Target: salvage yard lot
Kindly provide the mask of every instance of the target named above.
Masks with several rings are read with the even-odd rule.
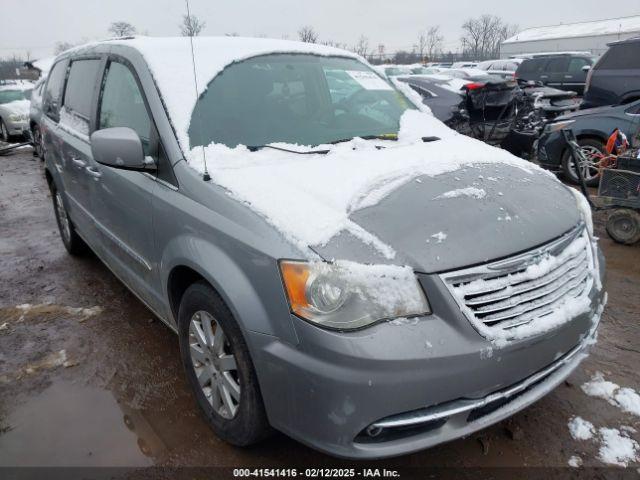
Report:
[[[200,416],[180,365],[177,338],[121,284],[93,254],[74,259],[65,252],[57,231],[41,163],[29,151],[0,158],[0,465],[95,465],[126,466],[165,465],[202,465],[254,467],[329,466],[349,464],[316,452],[278,433],[271,440],[247,450],[234,448],[217,439]],[[640,443],[640,412],[634,415],[632,395],[629,408],[614,399],[621,389],[613,389],[610,401],[587,395],[581,387],[598,373],[619,386],[640,390],[640,306],[637,299],[640,282],[640,245],[629,247],[613,244],[604,231],[604,217],[596,215],[596,229],[607,260],[607,290],[610,298],[602,320],[598,342],[590,356],[567,382],[537,403],[504,422],[469,437],[425,451],[393,459],[367,463],[367,467],[565,466],[582,462],[586,466],[605,466],[597,457],[624,464],[625,459],[609,455],[604,441],[616,436],[609,429],[619,429],[627,446],[634,447],[629,437]],[[638,459],[629,461],[629,466],[640,466]],[[594,424],[592,429],[575,417]]]

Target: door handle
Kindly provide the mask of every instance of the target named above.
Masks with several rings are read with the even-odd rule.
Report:
[[[571,79],[574,77],[571,75],[565,75],[564,78],[567,79]]]
[[[95,179],[97,180],[98,179],[102,176],[102,173],[98,170],[92,167],[88,166],[85,169],[87,173]]]
[[[547,79],[548,77],[548,75],[541,75],[540,78],[543,79]]]
[[[79,158],[71,156],[72,157],[70,157],[74,165],[78,166],[79,168],[83,168],[86,166],[86,162],[83,160]]]

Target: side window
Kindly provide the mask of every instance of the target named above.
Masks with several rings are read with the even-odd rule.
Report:
[[[58,121],[58,117],[61,100],[62,88],[65,79],[67,68],[67,62],[63,60],[54,65],[49,75],[44,92],[43,109],[45,114],[53,120]]]
[[[563,72],[567,71],[568,65],[568,58],[564,57],[556,57],[550,59],[547,64],[545,70],[547,72]]]
[[[98,129],[117,127],[128,127],[134,130],[140,137],[142,141],[145,155],[152,155],[151,139],[152,135],[152,122],[145,105],[143,95],[131,70],[120,62],[110,62],[103,83],[99,112]]]
[[[577,58],[572,58],[569,63],[568,72],[573,74],[577,74],[582,73],[582,68],[588,65],[590,65],[590,63],[587,59],[583,58],[575,57]]]
[[[83,135],[89,135],[90,131],[90,120],[95,88],[98,72],[100,65],[100,60],[96,59],[89,60],[78,60],[72,62],[70,68],[65,90],[63,106],[60,110],[60,125],[67,127]]]

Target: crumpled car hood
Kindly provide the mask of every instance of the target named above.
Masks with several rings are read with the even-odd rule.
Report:
[[[421,176],[397,189],[375,205],[355,211],[350,215],[350,219],[394,249],[397,255],[392,261],[386,260],[371,247],[343,232],[323,246],[313,246],[314,250],[328,260],[339,259],[368,263],[390,263],[411,265],[415,270],[427,273],[448,271],[506,257],[535,247],[562,235],[581,221],[573,194],[547,172],[538,171],[526,172],[514,166],[495,164],[476,164],[463,169],[435,176]]]

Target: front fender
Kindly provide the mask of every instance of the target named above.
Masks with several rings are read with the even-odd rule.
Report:
[[[297,339],[291,321],[288,304],[280,278],[277,261],[256,251],[250,250],[242,250],[237,258],[233,258],[216,245],[204,239],[191,234],[185,234],[171,240],[164,250],[161,261],[162,288],[168,300],[168,284],[171,273],[175,267],[184,266],[194,270],[211,284],[228,306],[242,330],[275,336],[288,343],[297,344]]]

